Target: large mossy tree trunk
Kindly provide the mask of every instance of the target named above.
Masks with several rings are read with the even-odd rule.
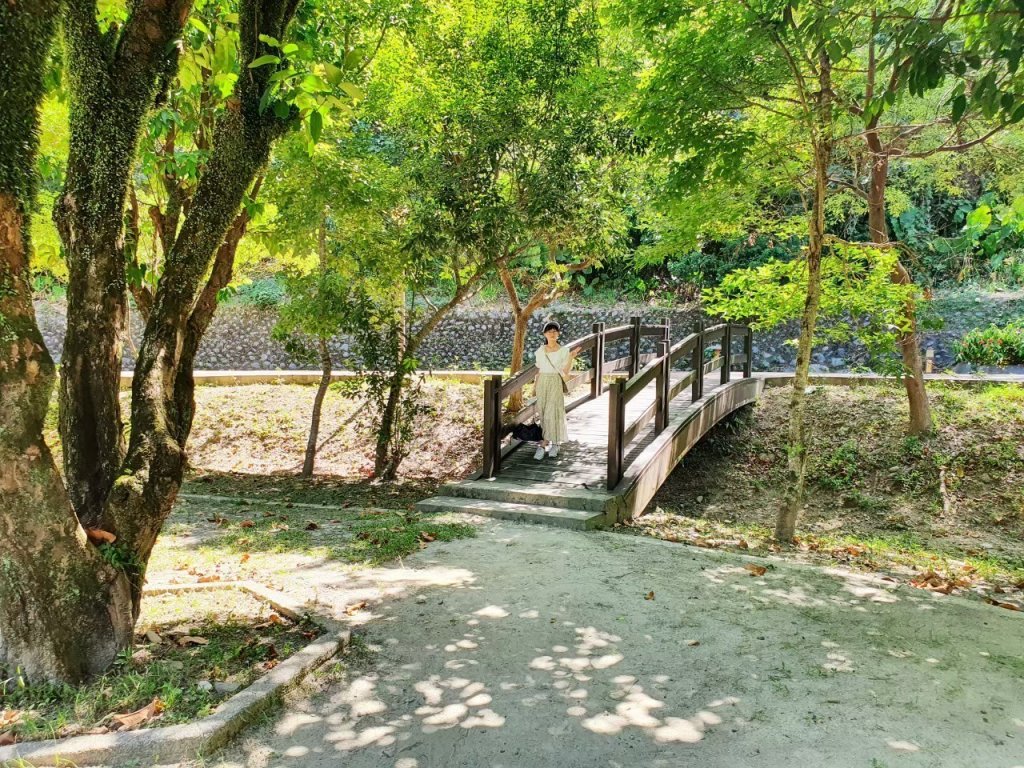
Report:
[[[787,487],[777,517],[774,535],[777,542],[787,545],[793,541],[797,519],[804,504],[809,438],[805,412],[810,363],[821,296],[821,261],[825,243],[825,207],[834,142],[831,88],[831,63],[823,53],[819,59],[818,78],[819,90],[815,93],[810,130],[812,135],[814,180],[809,221],[809,238],[806,261],[807,271],[807,289],[800,325],[795,373],[791,396],[788,435]]]
[[[59,421],[66,481],[74,509],[86,527],[96,527],[125,452],[118,386],[127,309],[124,213],[140,132],[161,82],[177,67],[177,49],[172,43],[180,36],[192,0],[145,0],[136,4],[119,35],[116,28],[104,32],[98,24],[96,3],[88,0],[68,0],[63,5],[65,67],[70,95],[70,143],[65,184],[53,213],[68,264],[67,328],[61,360]]]
[[[932,419],[926,389],[917,322],[915,302],[911,297],[905,302],[904,311],[907,328],[899,334],[899,345],[904,368],[903,380],[908,399],[909,415],[909,433],[913,435],[928,434],[932,429]],[[871,164],[869,185],[867,193],[868,223],[872,242],[881,245],[890,245],[889,233],[886,218],[886,195],[889,167],[889,155],[878,136],[876,119],[864,136],[871,155]],[[901,285],[912,285],[912,279],[906,268],[898,259],[892,275],[892,282]]]
[[[124,208],[139,132],[160,85],[174,76],[176,41],[189,12],[191,0],[136,0],[124,24],[100,33],[95,2],[65,0],[63,22],[70,89],[71,138],[67,183],[54,212],[69,265],[69,334],[61,376],[61,424],[68,488],[64,489],[42,438],[42,424],[54,371],[31,312],[24,219],[27,198],[12,186],[13,200],[4,199],[4,281],[13,287],[3,293],[4,316],[14,318],[13,344],[4,348],[1,416],[3,420],[2,531],[4,593],[0,597],[0,650],[7,665],[19,665],[30,678],[75,682],[105,670],[131,642],[150,553],[182,481],[194,407],[192,362],[216,306],[217,293],[229,281],[237,243],[245,231],[237,216],[245,193],[267,160],[272,143],[295,113],[281,119],[259,105],[274,66],[250,69],[247,64],[273,51],[259,36],[281,39],[299,0],[242,0],[239,10],[241,75],[226,109],[217,120],[210,156],[199,180],[193,202],[169,253],[148,313],[133,380],[130,437],[125,447],[119,408],[120,347],[126,306]],[[35,138],[31,130],[18,147],[5,144],[6,160],[33,169]],[[14,89],[3,88],[2,114],[9,115],[25,108]],[[96,547],[86,539],[89,528],[115,535],[116,541]],[[3,12],[19,19],[32,14],[8,3]],[[5,40],[4,67],[15,64]],[[17,33],[17,24],[3,24],[3,35]]]
[[[131,642],[132,626],[127,578],[107,565],[76,518],[60,475],[41,434],[55,379],[55,367],[36,323],[30,280],[29,216],[34,196],[35,161],[38,143],[37,114],[43,91],[42,79],[58,12],[57,0],[40,0],[31,4],[2,4],[0,13],[0,123],[0,662],[10,670],[17,666],[28,679],[80,681],[106,669],[121,648]]]
[[[102,528],[116,532],[131,549],[142,576],[157,535],[174,502],[183,477],[186,461],[185,447],[194,415],[194,386],[192,362],[216,305],[216,295],[230,277],[230,269],[237,240],[226,251],[221,247],[243,232],[244,227],[229,234],[245,195],[268,160],[271,144],[286,126],[271,110],[260,111],[260,101],[274,68],[267,66],[250,69],[247,63],[273,51],[259,36],[282,39],[298,0],[253,0],[241,3],[239,30],[242,75],[237,82],[234,96],[216,122],[210,157],[198,183],[194,198],[166,260],[139,348],[132,388],[131,430],[125,459],[103,510]],[[141,594],[133,593],[136,617]]]

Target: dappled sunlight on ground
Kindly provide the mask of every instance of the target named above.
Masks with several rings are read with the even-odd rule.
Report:
[[[213,765],[229,768],[475,768],[634,766],[673,768],[695,759],[708,768],[744,765],[775,768],[797,765],[861,768],[876,764],[1013,766],[1013,747],[1024,739],[1024,704],[1018,694],[1024,666],[1019,627],[1010,613],[984,613],[987,624],[979,634],[977,616],[985,607],[908,590],[850,573],[771,563],[762,571],[743,558],[720,553],[696,553],[648,540],[494,523],[478,538],[429,547],[398,566],[320,576],[317,598],[328,598],[361,638],[342,678],[320,696],[299,700]]]

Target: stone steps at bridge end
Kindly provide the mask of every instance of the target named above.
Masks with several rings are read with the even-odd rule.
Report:
[[[588,511],[510,502],[488,499],[477,499],[449,496],[437,496],[420,502],[415,506],[418,511],[429,513],[458,512],[520,522],[536,523],[579,530],[593,529],[603,526],[606,521],[606,514],[602,512]]]

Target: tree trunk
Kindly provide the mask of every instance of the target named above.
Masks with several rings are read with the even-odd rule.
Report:
[[[514,321],[514,333],[510,369],[513,374],[525,368],[525,344],[529,321],[537,310],[551,303],[561,293],[554,286],[544,286],[532,295],[525,306],[521,305],[512,276],[506,265],[502,264],[499,270],[499,274],[510,300],[511,309]],[[523,408],[524,401],[522,389],[509,396],[507,408],[510,413],[516,413]]]
[[[313,473],[317,447],[317,442],[323,402],[330,384],[332,373],[332,363],[327,338],[321,336],[318,340],[322,375],[314,401],[310,429],[301,476],[305,478],[311,477]],[[319,263],[321,278],[325,276],[327,269],[326,252],[326,225],[325,218],[321,218],[318,240]]]
[[[375,458],[375,476],[386,482],[395,480],[401,462],[404,457],[396,439],[395,430],[401,427],[398,423],[401,398],[406,378],[400,362],[395,373],[391,376],[386,403],[381,419],[381,426],[378,434]]]
[[[274,116],[273,110],[260,111],[259,103],[273,68],[261,66],[236,82],[237,103],[223,112],[217,121],[210,156],[187,215],[167,257],[144,333],[133,378],[131,432],[125,460],[103,511],[103,528],[115,531],[137,556],[135,567],[141,577],[162,524],[173,506],[186,466],[185,448],[194,410],[192,361],[216,303],[217,286],[229,279],[234,251],[244,230],[244,217],[239,225],[239,210],[246,192],[267,161],[273,140],[284,130],[284,123]],[[260,35],[281,38],[295,6],[290,0],[261,0],[242,3],[239,30],[243,64],[272,50],[256,38]],[[200,283],[212,265],[214,271],[201,292]],[[140,592],[132,593],[137,617]]]
[[[332,362],[327,342],[324,337],[320,337],[318,341],[320,353],[322,376],[314,400],[310,429],[301,476],[307,478],[312,477],[317,449],[317,443],[323,403],[331,381],[332,373]]]
[[[907,299],[904,310],[908,330],[899,335],[899,344],[904,366],[903,380],[908,399],[909,413],[909,433],[915,435],[926,434],[932,431],[932,419],[926,391],[914,299]],[[870,234],[873,243],[886,245],[890,242],[886,219],[886,208],[885,197],[887,186],[889,159],[876,133],[870,132],[865,135],[871,154],[871,171],[868,195],[868,219]],[[891,279],[895,284],[911,285],[912,281],[908,271],[898,260]]]
[[[833,145],[833,122],[831,96],[831,64],[824,52],[820,57],[819,85],[813,123],[810,127],[812,135],[814,155],[814,185],[809,224],[809,239],[807,257],[807,292],[801,321],[796,368],[791,397],[788,444],[787,489],[777,517],[775,532],[775,540],[785,545],[793,541],[797,519],[804,504],[809,435],[805,419],[806,397],[814,335],[821,295],[821,262],[825,233],[824,215]]]
[[[0,6],[0,83],[0,114],[5,114],[5,127],[0,137],[0,564],[0,663],[10,671],[17,666],[30,681],[80,681],[106,669],[122,647],[131,641],[132,627],[128,583],[122,574],[106,565],[78,522],[52,456],[41,434],[56,372],[36,322],[30,285],[28,215],[34,198],[35,160],[38,140],[37,111],[43,93],[42,78],[58,9],[57,0],[40,0],[36,3]]]
[[[513,374],[521,370],[524,366],[526,336],[530,317],[524,312],[514,312],[514,331],[510,369]],[[516,413],[522,409],[524,402],[523,393],[521,389],[510,396],[507,408],[509,412]]]
[[[64,47],[71,100],[70,119],[71,137],[65,185],[54,211],[54,219],[64,247],[69,273],[67,297],[67,329],[61,361],[59,422],[65,474],[72,505],[86,527],[97,527],[108,493],[118,473],[125,450],[119,396],[119,383],[127,306],[124,211],[140,131],[161,80],[177,62],[177,48],[171,44],[180,34],[192,0],[144,0],[136,4],[119,35],[99,31],[95,3],[78,0],[63,4]]]

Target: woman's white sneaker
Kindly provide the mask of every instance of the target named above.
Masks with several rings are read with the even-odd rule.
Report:
[[[548,456],[552,458],[557,457],[559,452],[559,448],[558,444],[552,444],[548,451]]]
[[[545,450],[543,446],[539,446],[536,450],[533,458],[538,461],[543,459],[545,456]]]

